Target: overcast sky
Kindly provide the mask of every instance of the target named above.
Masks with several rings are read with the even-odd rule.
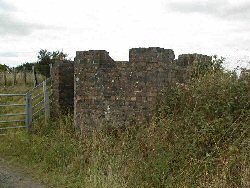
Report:
[[[36,61],[37,53],[40,49],[57,50],[62,50],[73,58],[76,50],[104,49],[110,52],[111,57],[116,60],[128,60],[129,49],[135,47],[151,47],[149,46],[168,48],[174,49],[176,56],[182,53],[201,53],[209,55],[216,54],[227,58],[227,67],[232,68],[238,66],[246,66],[250,58],[250,0],[90,0],[0,0],[0,63],[14,66],[26,62],[32,62]]]

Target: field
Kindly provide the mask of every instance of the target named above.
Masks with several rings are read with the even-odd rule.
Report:
[[[31,71],[27,71],[25,74],[23,71],[19,71],[18,73],[17,71],[15,78],[16,78],[15,85],[25,85],[25,81],[26,81],[26,85],[30,86],[34,86],[34,76],[32,72]],[[0,85],[2,86],[6,85],[7,86],[13,86],[14,84],[14,74],[11,72],[6,72],[5,74],[2,72],[0,72]],[[36,74],[37,79],[38,83],[42,82],[45,78],[44,76],[40,74]]]
[[[165,97],[162,101],[160,106],[155,109],[155,116],[150,125],[133,125],[128,127],[118,128],[114,125],[102,125],[90,135],[81,134],[74,128],[71,115],[53,119],[48,125],[42,122],[34,124],[32,131],[10,131],[4,136],[0,136],[0,157],[22,166],[37,177],[49,187],[185,187],[250,187],[250,79],[239,80],[235,74],[221,70],[209,72],[191,79],[187,84],[177,84],[173,87],[165,88]],[[1,88],[1,93],[11,91],[24,92],[27,88],[21,86]]]

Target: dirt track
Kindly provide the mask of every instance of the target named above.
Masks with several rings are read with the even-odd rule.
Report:
[[[25,176],[24,171],[23,173],[21,169],[16,169],[12,167],[11,167],[2,159],[0,159],[0,188],[44,188],[46,187],[37,182],[32,178]]]

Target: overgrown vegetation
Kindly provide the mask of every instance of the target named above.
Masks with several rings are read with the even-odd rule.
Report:
[[[11,70],[10,69],[7,65],[3,64],[5,65],[0,64],[0,72],[7,70]]]
[[[20,91],[19,87],[20,88],[22,88],[25,84],[26,81],[26,85],[30,87],[34,86],[34,73],[33,75],[32,71],[26,71],[25,76],[23,71],[18,71],[20,72],[16,72],[16,80],[15,85],[12,89],[19,93]],[[6,87],[7,90],[12,86],[14,85],[14,76],[13,72],[9,71],[11,72],[6,72],[5,74],[2,72],[0,72],[0,86],[2,87]],[[36,74],[37,82],[40,83],[46,79],[46,77],[41,74]],[[7,78],[5,79],[4,80],[4,76]]]
[[[217,69],[209,68],[205,71],[195,66],[195,72],[188,83],[175,85],[166,89],[164,99],[156,110],[156,115],[150,125],[135,125],[121,129],[114,125],[102,125],[90,135],[81,135],[75,130],[70,117],[62,117],[48,125],[41,123],[35,124],[31,135],[24,131],[10,132],[5,136],[0,136],[0,156],[29,167],[34,172],[46,183],[52,187],[250,187],[250,79],[239,80],[235,74],[226,72],[221,67]],[[211,65],[217,66],[218,61],[214,61]]]
[[[22,75],[25,68],[25,72],[30,73],[32,72],[32,68],[34,65],[36,73],[43,76],[48,77],[50,76],[50,64],[54,65],[53,64],[57,61],[55,60],[66,60],[68,56],[67,54],[62,51],[57,50],[52,52],[45,49],[41,49],[38,53],[37,60],[37,62],[26,62],[16,67],[15,66],[15,70],[18,74]],[[6,76],[9,77],[12,75],[13,78],[13,74],[10,74],[13,72],[13,68],[3,64],[0,64],[0,73],[2,74],[1,77],[3,77],[3,72],[6,72]]]
[[[67,59],[67,56],[69,56],[62,51],[53,51],[51,52],[45,49],[42,49],[38,52],[37,61],[36,63],[25,63],[16,67],[16,68],[18,71],[22,71],[24,68],[28,71],[32,71],[32,66],[35,66],[35,70],[40,74],[44,76],[49,77],[50,75],[50,64],[54,64],[56,60],[63,60]]]
[[[56,60],[64,60],[69,56],[61,51],[55,51],[51,52],[46,50],[41,49],[37,58],[38,58],[38,62],[36,63],[35,67],[38,71],[41,74],[47,77],[51,76],[50,75],[50,69],[49,65],[52,64],[52,65],[54,64]]]

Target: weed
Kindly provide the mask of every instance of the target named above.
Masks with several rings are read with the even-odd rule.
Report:
[[[114,125],[101,125],[89,135],[78,136],[70,116],[63,116],[49,124],[39,123],[35,124],[31,134],[24,131],[10,132],[5,136],[0,136],[0,156],[32,169],[46,183],[52,187],[250,187],[249,169],[250,165],[250,86],[249,81],[237,79],[234,74],[220,71],[216,71],[191,80],[185,85],[178,84],[166,89],[165,97],[157,109],[157,115],[150,125],[135,125],[121,129]]]

